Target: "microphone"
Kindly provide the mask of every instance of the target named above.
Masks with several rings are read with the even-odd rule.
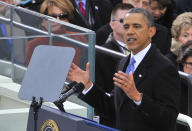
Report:
[[[77,81],[74,81],[68,84],[62,89],[61,94],[61,95],[67,92],[74,86],[79,83],[75,82]]]
[[[62,95],[61,96],[58,101],[62,103],[70,96],[75,93],[79,93],[80,92],[84,89],[84,85],[80,82],[81,83],[78,83],[75,85],[68,91],[64,94]]]
[[[75,82],[78,84],[76,84],[70,89],[65,93],[60,96],[59,100],[58,100],[54,102],[53,102],[59,109],[60,110],[63,112],[65,112],[64,107],[63,109],[63,104],[61,103],[65,102],[68,97],[75,93],[83,92],[81,91],[84,89],[84,85],[80,82],[80,83]],[[74,84],[73,81],[72,83]]]

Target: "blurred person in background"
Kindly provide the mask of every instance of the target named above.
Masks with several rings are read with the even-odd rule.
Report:
[[[136,8],[142,8],[148,10],[149,8],[149,6],[151,2],[151,0],[122,0],[122,3],[127,3],[131,4]]]
[[[177,61],[177,66],[178,70],[192,75],[192,40],[189,41],[182,45],[181,46],[179,49],[179,51]],[[181,88],[182,86],[181,90],[180,105],[179,111],[180,113],[188,115],[189,110],[188,109],[188,100],[189,96],[188,98],[189,86],[191,84],[189,84],[187,79],[181,77]],[[177,131],[188,131],[187,127],[183,125],[178,124],[177,127]]]
[[[185,43],[185,44],[180,47],[177,60],[179,66],[179,70],[180,70],[186,73],[191,74],[192,74],[192,40],[189,41]]]
[[[172,27],[171,29],[173,38],[172,39],[171,51],[176,55],[178,55],[178,51],[181,45],[185,44],[187,41],[192,40],[192,12],[187,12],[183,13],[178,16],[177,17],[173,22]]]
[[[40,10],[42,14],[48,15],[58,20],[65,22],[69,22],[73,21],[74,17],[73,14],[74,8],[72,4],[69,0],[44,0],[44,2],[43,2]],[[67,27],[57,22],[52,22],[51,24],[52,32],[56,34],[66,35],[69,34],[68,38],[69,37],[73,39],[78,40],[82,42],[87,42],[87,40],[84,36],[80,35],[72,35],[70,36],[70,34],[73,34],[77,32],[73,32],[67,29]],[[38,45],[48,45],[49,43],[49,38],[47,37],[40,37],[32,40],[27,43],[26,52],[26,65],[30,64],[29,63],[34,50]],[[73,62],[79,64],[81,57],[83,54],[83,52],[78,48],[73,46],[69,43],[66,42],[62,40],[53,39],[53,45],[62,46],[71,47],[75,48],[76,52],[75,57]],[[48,29],[48,22],[47,20],[43,20],[42,25],[43,29],[46,30]]]
[[[176,17],[176,18],[173,22],[171,30],[172,36],[171,50],[167,55],[167,56],[175,65],[176,67],[177,65],[177,59],[179,48],[188,41],[191,40],[192,40],[192,12],[186,12],[184,13],[183,13]]]
[[[74,11],[74,15],[76,19],[75,23],[74,24],[90,29],[95,31],[103,25],[107,24],[110,20],[110,15],[112,8],[112,4],[110,0],[70,0],[72,3],[75,9]]]
[[[73,5],[72,4],[69,0],[44,0],[44,1],[41,6],[40,11],[40,13],[50,16],[58,20],[61,20],[62,21],[71,23],[73,21],[74,17],[73,13],[74,9]],[[61,29],[61,24],[55,23],[53,21],[51,27],[53,32],[57,31]],[[48,24],[46,19],[42,24],[43,27],[47,30],[48,30]]]
[[[153,16],[155,20],[155,23],[157,23],[166,27],[170,30],[175,16],[174,16],[175,0],[151,0],[150,6],[150,10],[152,11],[150,11]]]
[[[0,40],[1,41],[0,48],[0,58],[6,60],[13,60],[13,62],[21,65],[25,65],[25,48],[26,40],[24,39],[19,38],[17,39],[12,39],[6,38],[8,39],[4,39]],[[11,31],[11,25],[6,23],[0,23],[0,36],[3,37],[21,36],[21,37],[25,36],[25,34],[24,30],[18,28],[13,25],[12,32]],[[1,5],[0,6],[0,16],[3,17],[7,18],[9,19],[11,15],[10,8],[7,7],[9,6]],[[21,20],[17,12],[13,11],[13,20],[19,22],[21,22]],[[5,2],[9,4],[14,4],[13,0],[2,0],[0,1]],[[12,54],[11,56],[11,52],[13,52]]]

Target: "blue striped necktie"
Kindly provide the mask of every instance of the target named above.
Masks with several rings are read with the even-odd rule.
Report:
[[[126,74],[129,74],[130,70],[133,74],[134,72],[134,63],[136,62],[134,58],[135,57],[132,57],[126,70]]]

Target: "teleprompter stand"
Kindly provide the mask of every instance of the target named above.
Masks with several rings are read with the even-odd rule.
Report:
[[[38,112],[41,107],[43,102],[43,98],[41,97],[40,96],[40,100],[41,101],[37,102],[35,97],[34,96],[32,97],[31,108],[33,108],[33,112],[34,122],[34,131],[37,131],[37,124],[38,116]]]

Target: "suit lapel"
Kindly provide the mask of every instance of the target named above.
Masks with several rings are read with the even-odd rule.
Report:
[[[123,106],[123,105],[127,98],[128,97],[121,88],[117,87],[118,89],[116,90],[119,90],[119,96],[117,97],[121,97],[118,99],[120,99],[119,103],[120,111],[121,109]],[[130,56],[129,54],[126,58],[122,59],[122,60],[119,65],[119,68],[118,69],[124,72],[125,72],[126,69],[130,60]]]

